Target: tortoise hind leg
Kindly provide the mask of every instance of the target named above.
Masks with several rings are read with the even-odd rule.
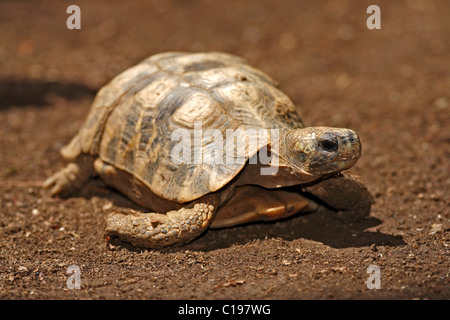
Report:
[[[65,167],[55,173],[43,182],[43,187],[47,189],[51,189],[49,193],[53,196],[59,194],[67,194],[81,188],[91,177],[95,176],[95,173],[93,165],[94,159],[91,155],[80,155],[77,159],[70,163]]]
[[[157,213],[145,213],[137,212],[128,215],[120,213],[113,213],[107,218],[104,233],[107,238],[118,238],[122,241],[130,243],[135,246],[139,247],[154,248],[159,248],[171,245],[189,242],[197,237],[207,229],[213,218],[214,206],[203,203],[196,203],[193,208],[183,208],[171,211],[165,214]]]

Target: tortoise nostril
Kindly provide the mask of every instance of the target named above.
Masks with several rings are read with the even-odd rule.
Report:
[[[351,145],[355,145],[358,141],[358,139],[352,136],[343,140],[342,141],[343,144],[353,146]]]
[[[338,150],[338,145],[337,141],[335,141],[326,139],[319,142],[320,149],[321,148],[326,151],[330,152],[334,152],[334,151]]]

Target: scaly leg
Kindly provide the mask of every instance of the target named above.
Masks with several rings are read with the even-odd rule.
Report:
[[[133,214],[126,215],[121,213],[112,213],[107,219],[105,229],[105,236],[111,238],[116,237],[123,241],[138,247],[159,248],[175,244],[179,244],[189,242],[197,237],[208,228],[214,216],[214,206],[203,203],[196,203],[193,208],[182,208],[178,210],[170,211],[165,214],[157,213],[143,213],[137,212]]]

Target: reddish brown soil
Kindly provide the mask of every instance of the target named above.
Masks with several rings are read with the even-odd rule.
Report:
[[[381,8],[382,30],[368,30],[366,9],[374,1],[180,1],[74,1],[82,10],[81,30],[67,30],[66,25],[68,1],[11,1],[0,2],[0,298],[5,299],[424,299],[450,299],[449,268],[450,112],[449,1],[375,1]],[[40,186],[43,180],[64,164],[58,150],[70,140],[82,123],[96,91],[114,76],[149,55],[172,50],[187,51],[226,51],[245,57],[250,63],[271,75],[298,106],[307,124],[349,127],[360,133],[364,150],[362,158],[352,171],[359,175],[375,198],[370,217],[358,223],[345,223],[337,219],[333,212],[324,210],[271,224],[255,224],[224,230],[210,230],[191,244],[157,251],[107,246],[102,236],[103,220],[112,207],[133,205],[98,181],[92,181],[80,194],[68,199],[51,198]],[[74,263],[81,269],[81,289],[68,289],[66,269]],[[368,289],[366,283],[369,265],[379,266],[381,274],[381,289]]]

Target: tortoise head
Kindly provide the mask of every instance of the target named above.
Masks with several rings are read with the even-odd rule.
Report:
[[[288,166],[292,168],[292,173],[297,175],[302,180],[307,180],[311,181],[322,176],[342,171],[348,169],[354,165],[361,156],[361,145],[359,137],[353,130],[341,128],[319,127],[310,127],[306,128],[292,130],[286,133],[282,142],[283,147],[280,155]]]

